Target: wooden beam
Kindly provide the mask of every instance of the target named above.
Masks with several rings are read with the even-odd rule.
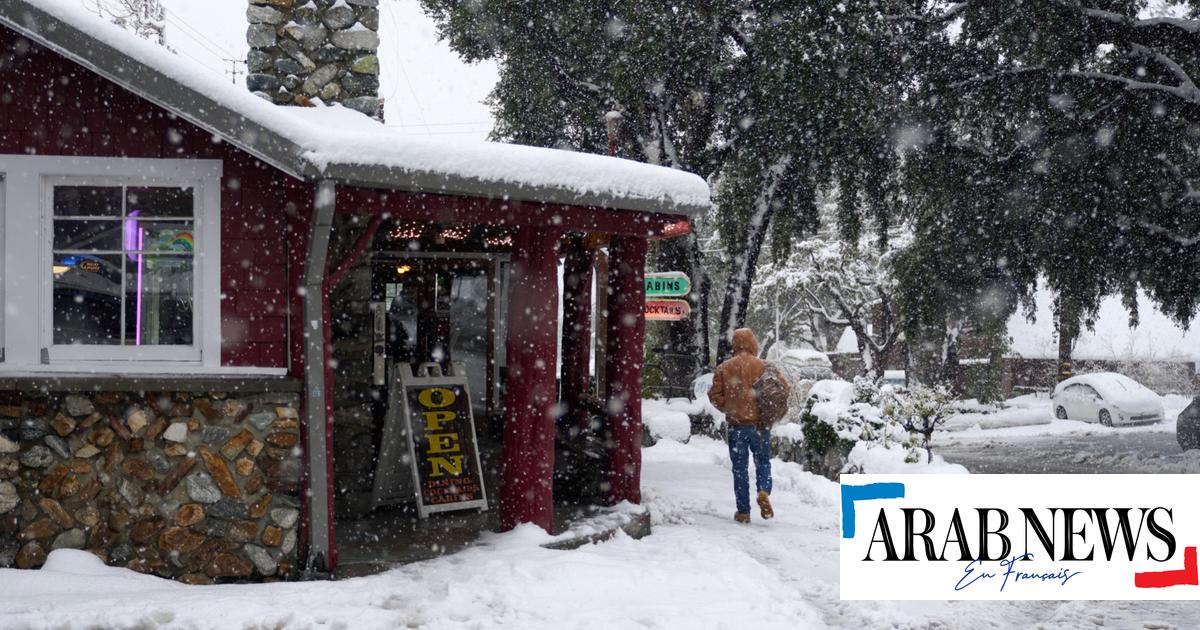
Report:
[[[565,241],[563,313],[561,363],[561,399],[567,407],[570,425],[583,432],[588,426],[588,411],[582,403],[589,392],[592,333],[592,301],[593,267],[595,260],[595,251],[587,247],[583,236],[573,236]]]
[[[556,380],[555,370],[558,335],[558,283],[557,278],[559,231],[545,228],[523,227],[517,231],[514,241],[507,318],[507,372],[500,507],[500,525],[505,531],[523,523],[535,523],[549,532],[553,525],[553,480],[555,437]]]
[[[612,445],[609,454],[609,502],[614,504],[623,501],[640,504],[641,439],[642,435],[641,399],[645,328],[644,308],[645,296],[644,277],[648,244],[645,238],[620,237],[614,238],[609,250],[610,282],[611,293],[608,306],[606,379],[608,419]]]
[[[349,252],[333,272],[326,278],[325,294],[329,295],[338,285],[347,272],[358,262],[363,254],[370,245],[383,220],[382,215],[374,215],[371,221],[357,240]]]

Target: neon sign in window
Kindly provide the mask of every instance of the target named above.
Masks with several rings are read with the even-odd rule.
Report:
[[[55,344],[145,346],[194,344],[194,189],[174,187],[92,186],[55,186],[53,196],[53,335]]]

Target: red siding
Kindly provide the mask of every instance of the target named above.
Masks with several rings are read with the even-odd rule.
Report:
[[[303,261],[303,244],[291,232],[282,199],[310,196],[302,191],[310,188],[227,143],[214,140],[210,134],[64,58],[0,26],[0,153],[223,160],[224,168],[222,187],[222,364],[235,366],[288,367],[288,260]]]

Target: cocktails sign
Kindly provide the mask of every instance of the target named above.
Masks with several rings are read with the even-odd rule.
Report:
[[[680,321],[686,319],[690,316],[690,305],[686,300],[672,299],[667,299],[663,300],[646,300],[644,314],[646,321]]]

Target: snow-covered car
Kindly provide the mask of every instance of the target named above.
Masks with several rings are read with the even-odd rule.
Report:
[[[788,349],[775,358],[775,362],[786,370],[794,381],[804,380],[815,381],[835,378],[832,369],[832,363],[826,354],[815,350],[803,349]]]
[[[906,391],[908,384],[905,370],[885,370],[883,376],[880,381],[879,385],[889,385],[896,391]]]
[[[1116,373],[1094,373],[1076,376],[1065,380],[1056,386],[1052,399],[1055,416],[1060,419],[1072,419],[1099,423],[1106,426],[1118,424],[1140,424],[1161,422],[1164,418],[1164,408],[1159,395],[1126,376]]]
[[[1200,448],[1200,396],[1198,396],[1178,416],[1176,425],[1177,431],[1177,440],[1184,451]]]

